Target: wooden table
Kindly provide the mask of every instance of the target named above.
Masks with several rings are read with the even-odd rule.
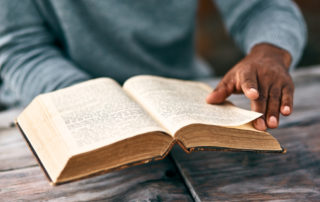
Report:
[[[0,201],[24,200],[85,201],[99,200],[126,201],[132,200],[161,201],[171,200],[186,201],[219,201],[223,200],[234,201],[243,200],[247,201],[280,200],[320,201],[320,66],[294,72],[293,75],[296,86],[294,114],[287,118],[282,118],[280,127],[271,131],[288,150],[287,154],[273,154],[218,152],[197,152],[187,155],[178,147],[174,147],[172,152],[165,160],[154,162],[99,176],[54,187],[50,186],[18,131],[14,127],[9,127],[10,121],[20,110],[12,110],[0,113]],[[242,96],[231,96],[234,103],[247,109],[250,103]],[[208,82],[213,85],[217,83],[217,79]]]

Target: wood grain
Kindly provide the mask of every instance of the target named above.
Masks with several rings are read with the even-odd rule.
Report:
[[[47,200],[66,201],[82,201],[105,200],[117,201],[144,200],[149,201],[154,200],[159,201],[168,200],[193,201],[187,189],[184,185],[180,176],[176,169],[172,165],[169,159],[156,162],[150,164],[133,167],[128,169],[70,183],[57,186],[51,186],[48,182],[40,168],[37,166],[32,167],[0,172],[0,201],[28,200],[29,201]]]
[[[183,184],[179,175],[171,164],[169,159],[141,166],[133,167],[128,169],[78,181],[72,183],[55,186],[50,185],[38,166],[10,171],[4,172],[0,172],[0,190],[1,200],[5,201],[20,200],[26,200],[33,201],[53,199],[57,201],[78,201],[83,200],[87,201],[100,200],[125,201],[136,199],[149,201],[150,200],[170,200],[191,201],[191,198]]]
[[[19,110],[0,112],[0,201],[26,200],[31,201],[43,200],[66,201],[100,200],[121,201],[137,200],[142,201],[170,201],[174,200],[181,201],[207,201],[218,200],[239,201],[284,200],[317,201],[320,197],[320,97],[319,89],[320,79],[320,66],[311,69],[295,72],[294,77],[296,88],[294,114],[288,118],[283,118],[280,128],[271,131],[288,150],[287,154],[226,153],[222,152],[200,152],[187,155],[178,146],[174,148],[169,157],[164,160],[134,167],[119,171],[75,182],[54,187],[50,185],[40,169],[17,129],[8,127]],[[231,99],[238,105],[249,108],[249,102],[242,96],[232,96]],[[219,80],[210,80],[212,86]]]
[[[5,111],[1,111],[0,109],[0,131],[8,128],[13,125],[14,121],[20,113],[23,110],[20,108],[15,108],[13,109],[9,109]]]
[[[30,201],[47,200],[53,199],[57,201],[64,200],[62,201],[98,200],[127,201],[136,199],[149,201],[153,200],[159,201],[166,200],[193,201],[179,173],[172,163],[171,158],[149,164],[138,166],[115,172],[91,178],[57,186],[51,186],[29,150],[21,135],[16,128],[8,128],[0,130],[0,201],[26,200]]]
[[[320,81],[320,67],[302,71],[294,72],[294,79],[296,87],[294,112],[290,117],[282,118],[280,128],[269,131],[281,142],[288,152],[284,154],[233,153],[209,152],[200,152],[187,155],[180,148],[175,147],[171,153],[181,173],[193,196],[196,201],[210,201],[214,200],[243,201],[283,200],[314,201],[320,201],[320,95],[319,91]],[[249,102],[242,96],[232,96],[233,102],[244,107],[249,108]]]
[[[18,130],[15,128],[8,128],[4,129],[0,129],[0,171],[12,170],[27,167],[36,166],[37,162],[33,156],[32,156],[31,152],[27,146]]]
[[[272,132],[289,152],[285,154],[235,153],[209,152],[199,152],[188,155],[178,148],[174,148],[172,154],[190,189],[196,199],[201,200],[246,200],[250,201],[263,200],[275,200],[320,199],[320,123],[310,125],[278,129]]]

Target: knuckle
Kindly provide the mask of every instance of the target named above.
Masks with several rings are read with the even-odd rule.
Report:
[[[282,102],[286,104],[290,104],[290,106],[293,102],[293,97],[289,96],[284,96],[284,97]]]
[[[260,95],[257,101],[261,103],[262,102],[266,102],[267,98],[267,96],[263,94],[260,94]]]
[[[294,90],[294,85],[287,85],[283,88],[287,90],[285,91],[289,94],[293,94]]]
[[[280,105],[279,101],[278,103],[269,103],[268,106],[268,114],[277,115],[280,109],[279,103]]]
[[[274,88],[274,89],[270,91],[269,97],[272,99],[279,99],[281,93],[279,88]]]
[[[278,105],[272,105],[272,106],[271,108],[269,104],[267,115],[268,113],[269,117],[271,115],[278,116],[279,112],[280,109]]]
[[[247,86],[254,86],[255,84],[255,82],[251,79],[247,78],[242,82]]]
[[[294,90],[294,88],[293,87],[289,87],[288,90],[290,94],[293,94]]]
[[[223,80],[221,81],[220,82],[216,87],[215,90],[219,90],[225,88],[225,86],[226,86],[224,81]]]
[[[271,69],[268,71],[269,75],[275,76],[273,75],[278,75],[278,71],[277,70],[275,70],[279,68],[273,69],[275,68]]]
[[[265,107],[264,109],[263,105],[260,104],[262,103],[256,102],[252,107],[253,110],[257,112],[263,113],[264,115],[265,111]]]
[[[265,72],[265,75],[271,79],[271,78],[275,78],[279,75],[278,68],[269,68],[268,71]]]
[[[291,101],[293,100],[288,99],[284,99],[286,100],[281,101],[281,105],[286,106],[284,105],[288,105],[291,106],[293,102]]]
[[[277,111],[268,111],[267,114],[268,117],[273,116],[278,117],[278,113],[275,112]]]

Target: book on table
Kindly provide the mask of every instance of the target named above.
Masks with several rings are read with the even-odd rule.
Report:
[[[278,141],[268,132],[260,131],[253,128],[252,121],[258,118],[262,114],[238,108],[229,102],[219,105],[210,105],[205,102],[205,97],[212,91],[211,87],[201,82],[189,81],[142,75],[133,77],[127,80],[122,87],[115,81],[109,78],[99,78],[84,82],[59,90],[37,96],[24,110],[18,117],[16,122],[27,142],[52,184],[57,184],[107,172],[126,167],[164,158],[176,142],[186,152],[206,150],[272,152],[279,153],[284,151]]]

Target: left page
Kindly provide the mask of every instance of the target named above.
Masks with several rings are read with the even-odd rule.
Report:
[[[101,78],[85,82],[51,93],[45,94],[40,97],[43,104],[48,111],[48,113],[65,142],[73,155],[96,149],[100,147],[109,145],[144,133],[156,131],[166,131],[156,122],[135,102],[124,92],[118,83],[111,79],[105,78]]]

